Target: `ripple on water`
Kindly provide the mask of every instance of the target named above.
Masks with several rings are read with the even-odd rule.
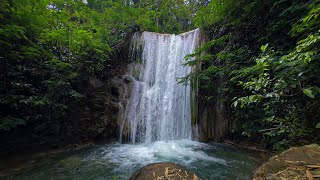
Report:
[[[158,162],[174,162],[184,166],[197,173],[203,179],[250,179],[253,171],[260,162],[259,159],[251,158],[255,156],[249,152],[237,149],[232,147],[219,144],[208,144],[187,140],[175,140],[171,141],[159,141],[148,144],[112,144],[100,145],[89,149],[77,151],[70,153],[54,157],[49,157],[33,161],[33,168],[23,169],[19,172],[13,171],[8,179],[99,179],[128,179],[135,171],[148,164]]]

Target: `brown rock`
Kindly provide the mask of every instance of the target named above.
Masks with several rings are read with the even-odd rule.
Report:
[[[189,170],[184,167],[174,163],[160,162],[162,163],[154,163],[146,166],[142,168],[137,171],[131,176],[130,180],[183,180],[200,180],[200,178],[193,172]]]
[[[313,145],[309,145],[298,147],[293,147],[286,151],[285,151],[279,155],[270,158],[268,162],[259,167],[254,176],[253,180],[278,180],[287,179],[308,180],[313,178],[316,179],[320,174],[320,146],[316,144],[311,144]]]

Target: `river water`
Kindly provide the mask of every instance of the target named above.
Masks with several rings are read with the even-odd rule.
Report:
[[[174,162],[184,166],[198,174],[204,180],[214,180],[251,179],[254,171],[262,162],[262,154],[250,151],[239,149],[229,145],[217,144],[207,144],[185,139],[186,140],[159,141],[147,144],[135,144],[137,145],[116,143],[114,144],[98,145],[93,147],[77,151],[67,152],[38,159],[29,160],[13,168],[0,171],[0,178],[16,180],[24,179],[22,180],[69,179],[81,179],[85,180],[89,179],[98,180],[127,180],[137,170],[142,167],[151,163],[158,162]]]

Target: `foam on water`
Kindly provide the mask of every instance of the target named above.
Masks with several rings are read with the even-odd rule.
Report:
[[[217,179],[221,180],[238,179],[238,180],[245,179],[247,180],[252,179],[253,170],[256,168],[260,161],[254,157],[253,153],[240,150],[233,147],[219,144],[205,144],[188,140],[175,140],[171,141],[159,141],[148,144],[110,144],[100,145],[87,149],[58,155],[28,162],[23,166],[18,168],[19,172],[15,169],[8,171],[8,178],[13,180],[26,179],[40,180],[45,179],[77,179],[81,180],[92,179],[116,179],[123,180],[127,179],[136,171],[146,165],[156,162],[173,162],[182,165],[198,174],[203,179]]]
[[[226,161],[222,159],[210,156],[207,155],[202,149],[209,148],[213,148],[203,143],[197,142],[186,139],[183,140],[159,141],[147,144],[138,144],[134,145],[130,144],[119,144],[113,147],[104,150],[106,154],[102,158],[103,158],[117,165],[119,169],[130,169],[133,167],[141,165],[145,165],[156,162],[161,162],[165,161],[174,162],[179,162],[180,164],[188,166],[192,163],[199,160],[203,161],[207,161],[213,163],[217,163],[221,165],[226,165]]]

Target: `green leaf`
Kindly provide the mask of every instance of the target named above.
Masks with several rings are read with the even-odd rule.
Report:
[[[237,107],[238,103],[238,101],[235,101],[233,104],[235,108]]]
[[[10,116],[5,116],[7,117],[0,117],[0,131],[8,131],[18,126],[19,125],[25,125],[26,122],[22,119]]]
[[[307,95],[308,97],[313,98],[315,97],[311,89],[309,88],[306,89],[305,90],[304,88],[303,93]]]
[[[315,128],[320,129],[320,121],[315,127]]]
[[[268,46],[268,44],[264,45],[263,45],[260,47],[261,51],[265,52]]]

